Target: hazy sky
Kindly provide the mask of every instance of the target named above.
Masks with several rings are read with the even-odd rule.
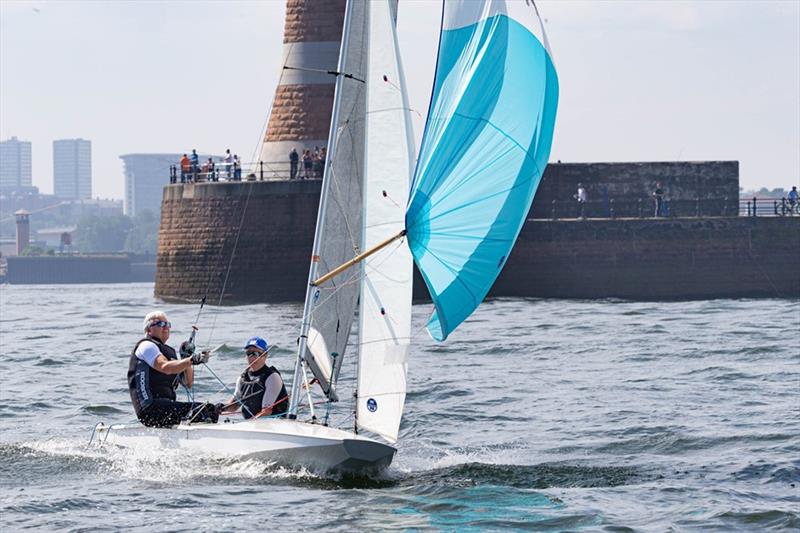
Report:
[[[52,192],[52,140],[79,137],[92,140],[94,197],[122,198],[124,189],[121,154],[140,152],[182,152],[197,147],[198,152],[221,153],[229,147],[247,162],[255,155],[279,74],[284,8],[283,0],[182,2],[20,1],[1,0],[0,5],[0,139],[16,136],[33,142],[33,181],[44,192]],[[552,161],[739,160],[742,187],[788,187],[800,183],[800,0],[770,1],[539,1],[558,69],[561,90]],[[400,0],[399,30],[411,106],[420,114],[415,119],[419,140],[427,107],[437,46],[441,4],[434,0]]]

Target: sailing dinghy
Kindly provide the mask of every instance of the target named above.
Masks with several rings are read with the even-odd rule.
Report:
[[[427,327],[433,339],[444,340],[483,300],[506,262],[528,212],[550,152],[558,97],[558,82],[541,21],[530,0],[444,0],[436,76],[419,156],[414,168],[409,110],[395,31],[396,1],[347,1],[325,170],[288,414],[288,418],[257,418],[231,423],[182,425],[166,429],[114,425],[97,427],[98,441],[128,446],[185,448],[222,455],[263,458],[281,464],[325,471],[366,472],[387,467],[394,456],[405,401],[407,365],[411,338],[412,261],[416,262],[435,306]],[[337,384],[356,312],[359,320],[357,340],[354,421],[348,430],[330,427],[316,416],[308,374],[318,383],[328,405],[341,399]]]

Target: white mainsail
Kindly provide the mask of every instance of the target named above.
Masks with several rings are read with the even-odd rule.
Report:
[[[404,80],[395,30],[393,6],[388,2],[371,2],[369,12],[367,91],[363,232],[363,249],[369,249],[404,228],[405,209],[413,166],[413,141]],[[412,260],[410,251],[404,242],[397,241],[362,262],[361,293],[359,315],[359,352],[356,415],[358,428],[371,431],[392,442],[396,442],[405,399],[407,359],[410,339],[412,292]]]

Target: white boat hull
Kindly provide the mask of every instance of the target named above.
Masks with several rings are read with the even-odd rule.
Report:
[[[206,454],[247,459],[256,458],[272,461],[280,465],[292,467],[301,467],[320,472],[372,473],[382,470],[390,464],[396,449],[390,446],[365,437],[333,428],[293,420],[279,419],[256,419],[230,423],[206,424],[183,424],[169,428],[148,428],[139,424],[106,426],[101,424],[97,427],[95,440],[99,443],[131,447],[175,449],[189,449]]]

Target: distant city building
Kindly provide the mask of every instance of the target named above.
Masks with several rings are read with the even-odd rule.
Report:
[[[92,197],[91,145],[91,140],[77,139],[53,140],[53,161],[54,195],[61,198],[72,199],[88,199]]]
[[[71,246],[74,241],[74,238],[77,227],[73,225],[72,226],[52,227],[38,229],[36,232],[37,241],[41,242],[48,248],[61,249],[65,246]]]
[[[156,215],[160,214],[163,186],[170,184],[170,167],[179,165],[182,154],[155,153],[153,154],[128,154],[120,156],[124,163],[125,185],[124,213],[129,216],[134,216],[145,210],[150,210]],[[211,158],[218,166],[222,156],[209,154],[198,154],[201,164]]]
[[[18,140],[15,136],[7,140],[0,142],[0,189],[7,191],[15,190],[32,187],[32,173],[31,142]]]
[[[120,156],[124,163],[125,185],[124,213],[129,216],[134,216],[145,210],[149,210],[156,214],[160,214],[163,186],[169,184],[170,166],[178,164],[182,154],[163,154],[129,154]]]

